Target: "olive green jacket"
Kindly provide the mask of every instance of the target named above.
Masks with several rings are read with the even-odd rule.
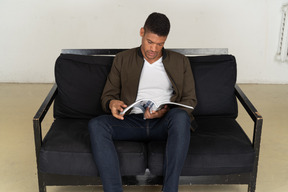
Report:
[[[135,102],[137,95],[139,82],[142,69],[144,62],[144,58],[141,51],[140,47],[121,52],[117,54],[113,62],[110,73],[107,78],[106,84],[103,91],[101,99],[102,99],[102,106],[105,112],[110,112],[109,106],[109,102],[114,99],[123,101],[128,106]],[[173,88],[173,94],[170,100],[176,102],[188,105],[195,107],[197,102],[196,98],[194,80],[192,72],[188,58],[181,54],[167,50],[163,49],[162,51],[163,55],[163,64],[167,74],[172,84]],[[194,119],[192,115],[192,110],[184,108],[189,114],[192,120]]]

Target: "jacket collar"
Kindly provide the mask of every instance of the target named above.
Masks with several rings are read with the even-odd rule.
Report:
[[[162,54],[163,60],[167,57],[167,53],[165,48],[163,46],[162,50]],[[138,56],[139,56],[144,59],[144,57],[141,50],[141,45],[138,49]]]

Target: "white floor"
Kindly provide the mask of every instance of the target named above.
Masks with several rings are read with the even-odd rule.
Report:
[[[34,142],[32,119],[43,100],[52,86],[51,84],[0,84],[0,182],[0,192],[38,192],[36,169]],[[284,192],[288,191],[288,94],[288,85],[242,85],[240,86],[258,110],[264,119],[260,152],[259,168],[256,189],[257,192]],[[205,185],[203,186],[180,186],[179,191],[184,192],[243,192],[247,192],[247,186],[230,185],[218,186]],[[89,186],[85,187],[48,187],[47,192],[95,192],[102,191],[102,187]],[[142,192],[146,191],[153,192],[161,192],[161,186],[125,186],[124,191]],[[247,130],[251,129],[253,125],[242,108],[239,108],[239,116],[238,120]],[[47,130],[52,120],[52,110],[47,114],[51,116],[43,122],[43,130]],[[248,135],[252,135],[251,130]]]

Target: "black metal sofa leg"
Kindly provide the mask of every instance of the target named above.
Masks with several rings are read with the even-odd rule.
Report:
[[[255,192],[256,188],[256,181],[251,181],[248,186],[248,192]]]
[[[39,192],[46,192],[46,186],[44,185],[40,186],[39,184]]]
[[[39,192],[46,192],[46,185],[45,187],[44,183],[39,183]]]
[[[46,192],[46,187],[45,183],[42,178],[42,176],[39,172],[38,174],[38,178],[39,192]]]

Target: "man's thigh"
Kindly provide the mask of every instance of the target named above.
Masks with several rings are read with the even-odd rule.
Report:
[[[96,118],[97,124],[98,127],[96,129],[100,131],[100,132],[104,130],[105,131],[111,133],[112,139],[115,140],[145,140],[147,139],[147,131],[146,133],[147,122],[143,119],[143,115],[141,114],[134,114],[132,115],[126,115],[124,116],[124,120],[120,120],[116,118],[111,115],[104,115]]]
[[[166,113],[164,117],[163,117],[158,121],[156,121],[155,120],[154,125],[152,125],[149,133],[149,138],[152,140],[166,140],[168,136],[168,129],[183,129],[190,130],[190,119],[186,111],[183,110],[179,108],[175,108],[171,109]]]

